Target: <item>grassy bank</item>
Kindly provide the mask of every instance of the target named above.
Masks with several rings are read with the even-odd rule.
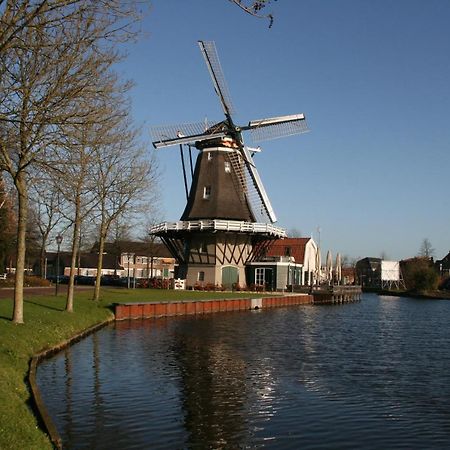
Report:
[[[92,291],[83,291],[76,294],[74,304],[75,312],[71,314],[64,312],[65,296],[57,296],[34,295],[25,298],[24,309],[25,325],[14,325],[10,320],[12,313],[12,300],[6,299],[0,301],[0,449],[51,449],[52,445],[40,428],[30,406],[30,396],[26,380],[31,357],[41,350],[52,347],[91,326],[106,320],[112,316],[111,303],[124,303],[128,302],[186,300],[213,298],[248,297],[253,295],[246,293],[238,293],[234,294],[218,292],[172,291],[145,289],[134,290],[118,289],[103,289],[102,294],[102,301],[97,304],[91,301]]]

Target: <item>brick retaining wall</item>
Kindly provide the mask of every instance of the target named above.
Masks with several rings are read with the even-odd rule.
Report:
[[[223,311],[229,311],[248,310],[258,308],[268,308],[298,305],[310,304],[314,303],[313,296],[305,294],[296,295],[268,297],[254,299],[248,298],[230,299],[199,300],[175,302],[155,302],[114,304],[116,320],[164,317],[170,316],[200,314],[211,313]]]

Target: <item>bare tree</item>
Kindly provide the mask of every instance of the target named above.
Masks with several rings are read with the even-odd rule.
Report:
[[[97,276],[93,300],[99,300],[104,247],[108,233],[112,223],[128,213],[138,212],[142,204],[151,199],[152,189],[157,180],[158,173],[155,161],[146,157],[145,150],[138,142],[136,130],[132,129],[126,120],[122,120],[121,123],[111,128],[110,132],[111,140],[108,145],[100,145],[95,148],[96,156],[95,163],[96,182],[95,195],[98,200],[97,208],[98,226],[98,255]]]
[[[13,207],[12,201],[2,177],[0,173],[0,273],[4,273],[7,266],[7,260],[14,246],[15,240],[15,228],[16,216]]]
[[[71,205],[71,207],[66,215],[72,226],[72,240],[71,245],[72,253],[66,303],[66,311],[73,312],[73,303],[75,284],[75,269],[81,265],[79,257],[82,225],[85,219],[90,215],[97,204],[98,200],[94,194],[95,190],[95,179],[97,175],[95,171],[95,147],[99,145],[107,145],[110,139],[107,132],[110,122],[117,121],[121,114],[120,109],[114,114],[109,106],[101,108],[97,111],[97,123],[88,124],[81,127],[75,126],[68,135],[67,142],[63,151],[67,152],[67,157],[62,159],[62,163],[54,172],[60,176],[61,182],[60,186],[64,196]],[[109,80],[98,80],[98,83],[105,82],[108,87],[104,89],[105,98],[112,99],[111,95],[121,89],[115,81]]]
[[[36,227],[39,234],[40,250],[39,275],[42,277],[46,277],[46,268],[45,257],[48,240],[50,235],[60,223],[63,217],[61,213],[62,207],[62,197],[59,189],[52,181],[49,177],[43,177],[35,179],[30,192],[31,197],[30,200],[34,207]]]
[[[91,112],[81,108],[80,100],[89,97],[101,97],[102,93],[98,91],[96,81],[110,68],[112,51],[108,41],[114,39],[125,39],[135,35],[129,25],[136,20],[135,2],[118,0],[100,1],[90,0],[68,1],[50,0],[46,1],[12,0],[6,4],[0,35],[0,120],[4,125],[0,134],[0,169],[10,174],[17,192],[18,215],[17,236],[17,253],[14,300],[13,323],[23,323],[23,287],[29,195],[30,169],[34,166],[48,166],[53,160],[53,152],[65,134],[65,126],[88,122]]]
[[[264,14],[263,11],[266,6],[271,3],[271,0],[228,0],[236,5],[246,13],[258,18],[267,19],[269,20],[269,28],[271,28],[273,24],[274,19],[272,13]]]
[[[419,256],[430,258],[433,256],[435,251],[429,239],[428,238],[424,238],[420,247],[419,252]]]
[[[96,16],[108,21],[112,26],[104,29],[104,38],[115,38],[123,41],[136,37],[137,31],[134,26],[139,22],[146,2],[131,0],[9,0],[0,0],[0,6],[4,6],[4,10],[0,18],[0,55],[12,47],[24,47],[24,43],[20,39],[24,31],[33,27],[38,22],[47,29],[53,29],[62,24],[67,26],[78,23],[81,15],[88,17]]]
[[[300,231],[299,229],[295,227],[288,230],[287,234],[289,238],[298,238],[302,237],[301,229]]]
[[[344,268],[351,267],[351,260],[349,255],[345,254],[341,256],[341,266]]]

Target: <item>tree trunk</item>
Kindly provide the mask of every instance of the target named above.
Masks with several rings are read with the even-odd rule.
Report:
[[[81,203],[80,205],[81,200],[78,195],[75,202],[75,214],[73,234],[72,241],[72,251],[70,272],[67,295],[66,304],[66,312],[73,312],[74,285],[75,271],[77,255],[79,251],[79,236],[81,225],[81,220],[80,213]]]
[[[93,301],[99,301],[100,297],[101,276],[103,263],[103,254],[106,237],[107,232],[102,224],[99,239],[98,256],[97,273],[94,291]]]
[[[41,243],[40,254],[39,270],[40,270],[39,276],[43,278],[45,278],[47,274],[46,273],[46,246],[48,237],[48,233],[45,233],[42,237]]]
[[[26,234],[28,214],[28,194],[25,176],[24,172],[20,171],[15,178],[14,181],[18,194],[18,214],[17,237],[17,249],[15,283],[14,296],[13,323],[20,324],[24,323],[23,316],[23,298],[24,276],[25,263],[26,245]]]
[[[45,244],[41,243],[40,253],[39,264],[39,271],[38,275],[42,278],[46,277],[45,276]]]

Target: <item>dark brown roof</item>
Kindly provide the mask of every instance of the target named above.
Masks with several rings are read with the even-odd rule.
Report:
[[[80,267],[85,268],[93,268],[97,267],[98,259],[98,253],[82,253],[80,257]],[[103,263],[102,265],[103,269],[121,269],[120,262],[118,258],[114,255],[110,254],[103,254]],[[71,264],[72,253],[68,252],[60,252],[59,258],[60,260],[60,265],[68,268]],[[47,260],[49,264],[56,264],[57,257],[57,253],[52,252],[47,254]],[[78,258],[76,261],[76,267],[78,264]]]
[[[296,263],[304,263],[306,243],[312,238],[289,238],[274,240],[267,253],[267,256],[290,256],[294,257]]]
[[[126,240],[123,240],[105,244],[104,253],[119,256],[123,253],[133,253],[139,256],[165,257],[170,258],[171,254],[162,242],[147,242]],[[92,254],[97,251],[98,245],[95,243],[91,250]]]

